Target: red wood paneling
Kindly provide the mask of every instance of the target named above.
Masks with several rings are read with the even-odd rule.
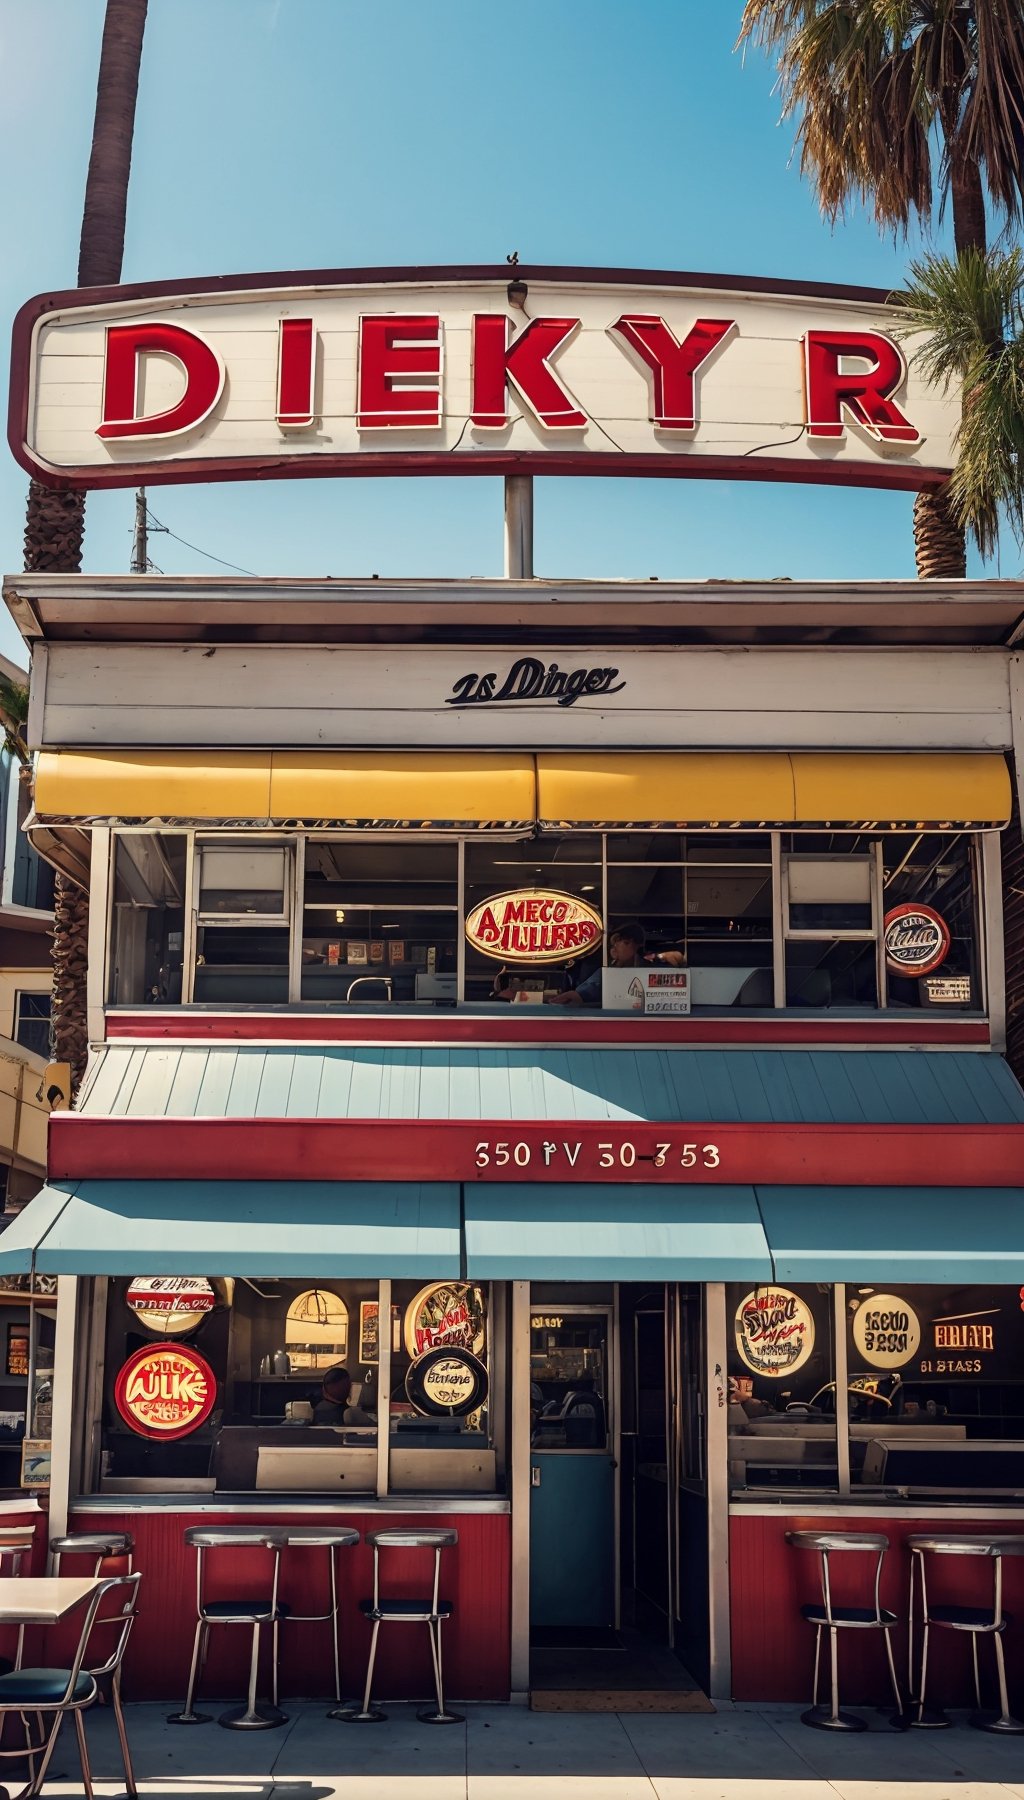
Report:
[[[915,1532],[990,1533],[1009,1536],[1024,1533],[1024,1513],[1015,1521],[918,1520],[908,1516],[874,1518],[858,1510],[827,1517],[732,1515],[730,1522],[731,1606],[733,1697],[738,1700],[811,1703],[815,1630],[800,1617],[800,1606],[820,1599],[820,1558],[792,1550],[785,1533],[799,1529],[883,1532],[890,1542],[883,1570],[882,1603],[907,1621],[910,1553],[905,1549],[905,1537]],[[839,1637],[841,1699],[851,1705],[885,1705],[892,1696],[881,1633],[845,1631]],[[970,1644],[964,1633],[933,1629],[930,1640],[928,1695],[936,1705],[973,1706]],[[992,1564],[982,1559],[930,1558],[928,1568],[930,1599],[987,1606],[992,1596]],[[1013,1618],[1004,1638],[1012,1703],[1018,1717],[1024,1710],[1024,1558],[1004,1561],[1004,1608]],[[874,1556],[833,1556],[835,1601],[871,1605]],[[989,1642],[981,1641],[982,1694],[994,1704],[994,1657]],[[902,1690],[907,1687],[907,1634],[904,1623],[892,1636]]]
[[[248,1118],[112,1118],[59,1111],[50,1116],[47,1172],[52,1179],[188,1179],[337,1180],[421,1180],[426,1169],[434,1181],[552,1180],[665,1181],[833,1185],[837,1169],[858,1186],[1017,1186],[1024,1163],[1024,1127],[1018,1124],[818,1124],[766,1122],[621,1124],[617,1122],[395,1119],[261,1118],[257,1132]],[[496,1145],[532,1145],[529,1155],[498,1165]],[[697,1145],[698,1161],[691,1169],[678,1160],[686,1142]],[[563,1139],[581,1150],[575,1157],[561,1153]],[[556,1144],[550,1163],[542,1152],[545,1139]],[[489,1160],[482,1163],[480,1145],[489,1146]],[[628,1145],[633,1153],[624,1159],[619,1150]]]
[[[647,1046],[663,1044],[833,1046],[848,1044],[891,1045],[988,1045],[990,1038],[988,1023],[922,1014],[876,1014],[855,1019],[767,1018],[614,1018],[610,1016],[566,1017],[549,1008],[542,1020],[516,1017],[513,1009],[500,1018],[438,1013],[405,1018],[294,1014],[207,1014],[178,1009],[170,1012],[109,1013],[105,1019],[108,1039],[406,1044],[410,1043],[495,1045],[584,1043],[596,1047],[625,1043]]]
[[[510,1677],[510,1520],[508,1514],[443,1514],[346,1514],[343,1523],[365,1533],[386,1526],[455,1526],[460,1540],[442,1559],[442,1597],[453,1603],[454,1615],[444,1629],[445,1686],[453,1698],[507,1701]],[[139,1612],[125,1662],[124,1687],[127,1698],[184,1701],[195,1627],[195,1552],[185,1547],[182,1535],[188,1526],[241,1522],[239,1514],[112,1511],[73,1517],[71,1529],[130,1531],[136,1539],[135,1566],[143,1572]],[[372,1552],[364,1540],[356,1547],[338,1552],[343,1692],[362,1692],[371,1630],[357,1608],[372,1592]],[[433,1692],[427,1627],[382,1627],[374,1692],[382,1698],[420,1698]],[[281,1634],[282,1694],[328,1699],[332,1694],[333,1666],[328,1625],[285,1624]],[[209,1597],[258,1597],[270,1591],[270,1554],[246,1549],[208,1553]],[[243,1626],[213,1629],[203,1692],[209,1696],[240,1698],[244,1695],[251,1637]],[[282,1552],[280,1597],[298,1613],[327,1610],[326,1550],[310,1548]],[[429,1593],[433,1564],[431,1552],[395,1552],[381,1564],[388,1591],[407,1596]],[[254,1507],[243,1514],[245,1524],[325,1523],[323,1515],[262,1513]],[[266,1632],[263,1690],[269,1694],[270,1632]]]

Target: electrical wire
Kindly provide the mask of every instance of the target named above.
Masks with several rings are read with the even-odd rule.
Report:
[[[258,578],[255,572],[208,552],[184,539],[156,518],[147,503],[146,512],[147,526],[158,532],[168,535],[176,541],[197,554],[220,565],[254,578]]]

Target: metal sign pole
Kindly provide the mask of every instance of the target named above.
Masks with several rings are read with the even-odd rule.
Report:
[[[534,574],[534,531],[533,478],[527,475],[518,474],[505,477],[504,486],[505,493],[504,572],[506,579],[532,579]]]

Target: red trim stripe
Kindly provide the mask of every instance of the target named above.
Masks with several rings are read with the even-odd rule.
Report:
[[[547,1008],[541,1021],[531,1014],[498,1018],[440,1012],[410,1017],[279,1014],[218,1014],[178,1012],[108,1013],[106,1020],[107,1039],[190,1042],[291,1042],[295,1043],[536,1045],[582,1043],[594,1048],[624,1044],[654,1046],[667,1044],[898,1047],[904,1045],[989,1046],[988,1022],[922,1014],[879,1014],[857,1019],[735,1017],[662,1019],[573,1016]]]
[[[654,1122],[379,1119],[107,1118],[55,1112],[50,1119],[48,1173],[51,1179],[357,1181],[614,1181],[821,1185],[1019,1187],[1024,1176],[1024,1125],[958,1125]],[[508,1159],[499,1163],[497,1145],[504,1145]],[[515,1145],[526,1146],[517,1161]]]

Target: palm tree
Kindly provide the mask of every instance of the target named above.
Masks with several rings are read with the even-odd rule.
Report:
[[[740,37],[777,56],[784,116],[795,116],[802,171],[813,181],[823,211],[833,222],[855,198],[870,204],[881,228],[906,231],[914,215],[927,224],[935,205],[951,207],[955,251],[984,253],[987,245],[986,202],[1002,223],[1016,223],[1024,213],[1024,8],[1020,0],[746,0]],[[965,540],[950,485],[917,495],[913,520],[919,575],[949,578],[966,574]]]
[[[127,197],[140,63],[148,0],[107,0],[100,56],[95,115],[80,242],[78,276],[80,287],[118,283],[121,275]],[[88,895],[64,876],[58,874],[55,891],[53,1027],[53,1054],[57,1060],[70,1062],[75,1087],[84,1072],[87,1055],[84,957],[67,955],[70,943],[82,944],[87,930]],[[77,572],[81,565],[85,501],[84,494],[46,487],[34,480],[30,484],[25,533],[25,570]]]
[[[985,556],[996,550],[1001,521],[1008,522],[1019,544],[1024,546],[1024,253],[1017,247],[1005,254],[968,248],[955,258],[931,255],[911,264],[908,282],[892,299],[906,312],[905,332],[920,339],[914,359],[929,380],[941,386],[957,380],[964,397],[955,471],[948,485],[949,509],[959,528],[969,533]],[[1024,842],[1015,798],[1013,816],[1001,845],[1007,1009],[1007,1057],[1018,1078],[1024,1077]]]

